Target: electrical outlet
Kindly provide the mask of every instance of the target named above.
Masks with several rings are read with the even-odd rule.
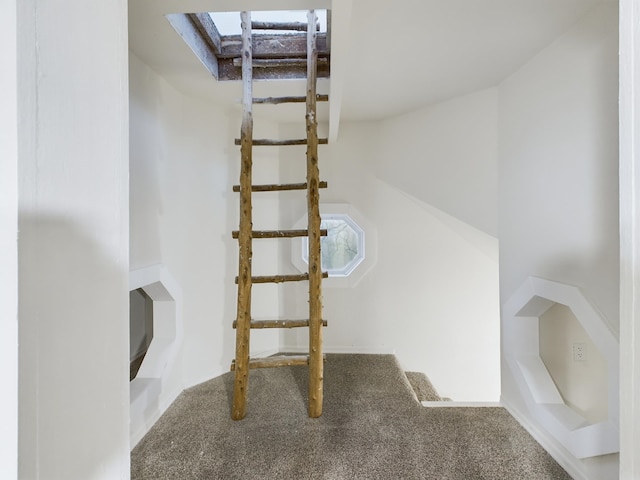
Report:
[[[581,342],[577,342],[573,343],[573,361],[576,362],[582,362],[586,361],[586,344]]]

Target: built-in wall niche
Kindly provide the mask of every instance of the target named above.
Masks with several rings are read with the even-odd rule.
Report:
[[[146,434],[153,424],[179,392],[180,384],[176,379],[178,356],[182,340],[183,331],[181,314],[182,308],[182,293],[178,283],[161,264],[130,272],[130,296],[132,313],[137,317],[136,326],[140,331],[131,346],[133,352],[135,346],[147,344],[147,349],[136,376],[130,383],[130,416],[131,444],[134,445]],[[145,332],[141,333],[143,323]],[[149,336],[147,328],[153,333]]]
[[[134,379],[138,372],[153,338],[153,300],[145,292],[142,288],[130,291],[130,314],[129,318],[130,336],[130,380]]]
[[[537,421],[539,426],[553,436],[573,455],[579,459],[619,452],[619,370],[618,366],[619,342],[603,315],[591,304],[578,287],[530,276],[503,306],[503,346],[508,367],[516,382],[519,391],[530,413]],[[602,389],[595,398],[585,398],[595,389]],[[584,368],[573,363],[585,363]],[[562,335],[566,338],[550,338]]]
[[[607,373],[607,362],[569,307],[555,302],[544,314],[539,317],[539,344],[540,356],[566,405],[585,418],[587,424],[594,424],[605,421],[608,416]]]

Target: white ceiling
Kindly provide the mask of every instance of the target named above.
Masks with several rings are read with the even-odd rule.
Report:
[[[332,0],[316,0],[129,0],[130,50],[179,90],[191,95],[210,99],[224,107],[235,108],[242,91],[238,82],[218,82],[212,78],[164,18],[165,13],[251,9],[259,10],[272,9],[333,8],[332,79],[320,84],[318,90],[336,97],[331,101],[332,119],[338,111],[342,121],[375,120],[397,115],[427,105],[496,85],[565,31],[583,15],[603,0],[394,0]],[[304,94],[304,81],[255,82],[255,96]],[[286,119],[295,109],[281,106],[276,109],[280,120]],[[320,112],[321,118],[328,119],[329,106],[324,105]]]

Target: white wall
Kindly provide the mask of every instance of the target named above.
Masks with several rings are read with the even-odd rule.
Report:
[[[19,259],[19,383],[19,477],[33,479],[116,479],[129,477],[128,391],[128,192],[127,183],[128,155],[126,33],[127,4],[125,0],[92,2],[64,0],[53,3],[28,0],[19,2],[19,154]]]
[[[640,155],[640,89],[637,81],[640,76],[640,10],[635,0],[620,0],[620,192],[621,262],[621,314],[620,325],[621,373],[620,470],[620,479],[628,480],[640,477],[640,336],[638,332],[640,327],[639,294],[640,264],[638,260],[640,255],[640,230],[637,212],[640,204],[639,173]]]
[[[7,478],[17,478],[18,436],[18,319],[17,315],[18,303],[17,283],[18,279],[17,222],[18,179],[17,174],[18,164],[17,65],[17,2],[13,0],[0,4],[0,61],[3,67],[0,71],[0,104],[4,105],[0,111],[0,171],[4,173],[0,177],[0,264],[0,330],[2,334],[0,338],[0,376],[3,386],[3,394],[0,398],[0,423],[3,427],[0,436],[0,463]]]
[[[618,329],[618,218],[617,157],[617,7],[609,4],[598,7],[501,84],[499,89],[500,147],[499,217],[500,227],[500,280],[501,302],[505,302],[529,275],[533,275],[581,287],[586,296],[604,315],[614,330]],[[573,463],[579,472],[592,478],[612,478],[617,468],[617,456],[609,456]],[[502,400],[522,415],[521,421],[535,424],[522,403],[507,365],[502,366]]]
[[[377,252],[366,252],[377,256],[377,264],[354,288],[332,288],[331,278],[323,282],[324,316],[330,324],[324,331],[325,350],[349,352],[395,352],[405,369],[426,372],[441,395],[461,401],[497,401],[499,394],[499,335],[497,241],[381,180],[375,176],[375,162],[408,163],[404,152],[378,158],[381,144],[399,142],[397,137],[385,137],[390,130],[386,124],[342,124],[338,142],[327,147],[321,147],[319,155],[321,177],[329,182],[329,188],[321,191],[321,203],[348,203],[357,209],[377,230]],[[303,318],[307,315],[306,284],[301,284],[290,293],[282,293],[283,313],[289,318]],[[304,150],[298,153],[287,150],[281,156],[281,182],[300,181],[304,176]],[[282,198],[283,224],[296,221],[307,212],[303,194],[295,208]],[[307,348],[307,330],[283,333],[283,349]],[[290,251],[282,250],[281,255],[282,269],[292,269]]]
[[[280,222],[280,196],[277,192],[253,193],[252,200],[253,215],[253,230],[272,230],[285,228]],[[269,147],[255,147],[252,152],[253,165],[252,172],[252,181],[254,185],[278,183],[279,171],[279,148]],[[253,240],[252,275],[271,275],[283,273],[279,270],[278,252],[280,243],[288,240],[270,239]],[[259,319],[281,318],[279,299],[279,286],[274,284],[254,284],[252,288],[252,318]],[[279,351],[279,332],[275,329],[252,330],[251,336],[250,355],[256,357],[269,355]],[[272,109],[277,107],[267,105],[261,106],[255,105],[254,110],[254,123],[253,134],[254,138],[278,138],[278,125],[264,117],[265,109]],[[228,229],[224,234],[228,237],[231,230],[239,230],[239,193],[231,193],[227,195]],[[235,147],[231,150],[229,162],[231,169],[230,181],[225,187],[230,192],[232,184],[239,184],[240,170],[240,147]],[[231,264],[233,278],[238,274],[238,242],[234,240],[228,253]],[[239,127],[241,123],[240,107],[231,116],[231,136],[239,138]],[[233,297],[232,311],[229,318],[236,319],[237,287],[232,282],[231,289]],[[254,83],[254,96],[258,96],[259,83]],[[230,340],[235,350],[235,336]],[[296,138],[305,138],[303,134]],[[239,89],[238,98],[242,97]]]
[[[618,310],[617,125],[617,45],[616,10],[612,5],[599,8],[506,80],[500,87],[500,194],[501,286],[502,299],[506,299],[530,274],[583,287],[589,298],[604,314],[616,330],[618,323]]]
[[[238,194],[232,192],[232,185],[239,182],[239,148],[232,145],[240,124],[234,112],[228,112],[210,103],[190,97],[176,90],[131,53],[130,59],[131,159],[131,270],[162,263],[181,286],[183,294],[184,339],[181,356],[181,372],[173,389],[178,393],[182,389],[226,372],[235,354],[235,331],[231,328],[236,312],[237,242],[231,238],[231,231],[238,228]],[[276,221],[277,204],[265,203],[261,212],[257,206],[255,228],[270,228]],[[256,275],[262,270],[273,272],[278,257],[271,255],[260,255],[261,246],[256,244],[254,250]],[[252,352],[277,350],[277,335],[269,331],[266,336],[255,336],[252,343]],[[261,171],[268,167],[275,152],[260,153],[257,148],[253,158],[256,165],[255,183],[260,183]],[[277,296],[266,296],[268,314],[273,314],[273,303],[277,308]],[[257,304],[263,297],[258,291],[254,297]],[[265,133],[261,127],[256,126],[256,134]]]
[[[423,201],[497,238],[497,165],[498,161],[497,98],[497,88],[492,88],[430,106],[421,108],[413,112],[381,122],[379,138],[381,142],[376,164],[376,173],[378,177]]]

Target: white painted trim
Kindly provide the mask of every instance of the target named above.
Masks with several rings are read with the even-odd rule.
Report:
[[[337,141],[341,115],[341,110],[343,99],[343,93],[349,55],[350,33],[350,28],[352,9],[352,0],[332,0],[331,41],[331,73],[329,99],[329,141],[332,143]]]
[[[620,397],[620,480],[640,479],[640,223],[638,216],[640,209],[640,88],[637,83],[640,79],[640,7],[636,0],[620,0],[620,66],[619,70],[620,86],[620,170],[620,302],[620,378],[621,382]]]
[[[263,358],[275,355],[282,352],[282,350],[278,348],[279,349],[271,349],[263,350],[251,353],[251,358]]]
[[[154,335],[141,366],[135,379],[130,382],[130,433],[131,449],[142,438],[181,392],[183,388],[182,382],[177,386],[171,384],[170,377],[176,366],[183,336],[182,307],[182,292],[179,285],[162,264],[149,267],[130,272],[129,287],[130,291],[141,289],[153,300],[153,313]]]
[[[467,402],[445,401],[421,401],[422,407],[435,408],[489,408],[504,407],[500,402]]]
[[[206,382],[230,372],[230,368],[225,369],[220,367],[213,370],[211,374],[204,375],[197,378],[182,387],[186,390],[202,383]]]
[[[508,402],[507,403],[502,397],[501,401],[502,405],[514,418],[554,459],[561,466],[568,472],[574,480],[590,480],[587,475],[580,461],[572,455],[552,436],[544,430],[538,427],[535,423],[531,422],[528,416],[524,414]]]
[[[603,316],[588,301],[578,287],[535,277],[529,277],[503,305],[503,355],[528,409],[540,426],[553,436],[578,459],[619,452],[619,347],[617,338]],[[592,425],[565,404],[544,364],[539,358],[539,346],[538,329],[539,319],[555,302],[570,307],[587,334],[608,363],[607,382],[607,419]]]
[[[158,12],[165,14],[184,12],[182,13],[216,11],[221,12],[228,11],[232,12],[246,10],[256,10],[256,4],[255,0],[217,0],[213,3],[212,0],[137,0],[132,3],[136,10],[144,10]],[[330,0],[261,0],[260,7],[261,10],[293,10],[326,9],[333,8],[330,4]]]
[[[373,346],[362,346],[358,347],[354,346],[324,346],[323,349],[324,353],[347,354],[371,354],[384,355],[388,354],[395,355],[395,348],[381,346],[377,347]],[[284,345],[279,349],[283,352],[290,353],[304,353],[308,352],[308,346],[300,347],[302,346]]]
[[[137,425],[135,429],[130,432],[130,447],[132,450],[149,431],[161,416],[183,391],[182,389],[176,389],[171,392],[164,395],[162,401],[157,408],[153,410],[150,416]]]
[[[17,35],[18,30],[17,15],[17,0],[11,0],[0,3],[0,56],[2,64],[0,72],[0,151],[0,252],[0,318],[0,377],[3,387],[3,392],[0,398],[0,463],[5,478],[17,478],[18,474],[18,285],[18,252],[17,248],[18,228],[17,214],[18,210],[18,80]]]
[[[193,22],[185,15],[180,13],[166,15],[166,19],[182,38],[202,64],[217,81],[219,77],[218,62],[217,58],[202,36],[197,30]]]

